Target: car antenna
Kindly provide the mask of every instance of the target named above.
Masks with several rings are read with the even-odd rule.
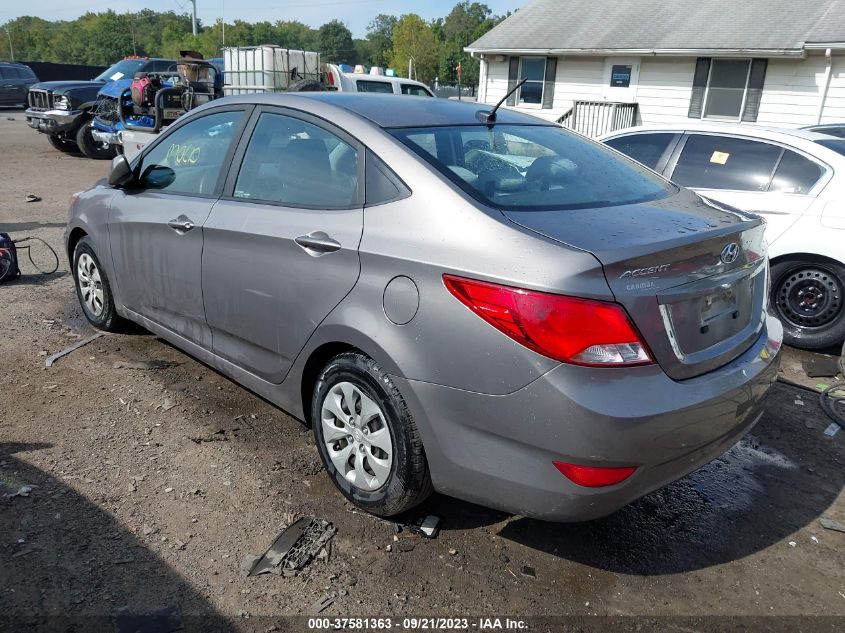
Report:
[[[526,78],[516,84],[495,106],[490,112],[481,110],[476,113],[476,118],[482,123],[491,127],[495,125],[497,117],[497,111],[503,103],[523,85],[528,79]]]

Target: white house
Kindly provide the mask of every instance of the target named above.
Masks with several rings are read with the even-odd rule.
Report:
[[[845,120],[845,0],[552,0],[530,0],[525,6],[465,49],[481,60],[478,101],[494,104],[522,79],[528,80],[506,104],[563,123],[592,135],[629,125],[674,122],[690,118],[708,118],[792,127]]]

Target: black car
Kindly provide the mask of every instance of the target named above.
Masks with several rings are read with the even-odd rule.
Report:
[[[108,82],[133,78],[137,72],[166,71],[174,66],[174,60],[142,58],[127,58],[118,62],[90,81],[55,81],[38,83],[30,87],[27,97],[27,121],[30,127],[48,135],[49,142],[58,150],[73,153],[80,152],[89,158],[108,159],[115,155],[115,147],[97,140],[91,134],[91,124],[99,90]]]
[[[21,106],[26,105],[26,96],[28,91],[31,86],[39,81],[34,72],[27,65],[11,62],[0,62],[0,106]]]

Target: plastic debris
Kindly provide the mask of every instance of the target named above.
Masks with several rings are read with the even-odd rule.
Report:
[[[791,541],[788,543],[790,547],[794,547],[793,548],[797,546],[797,543],[795,541]]]
[[[42,200],[42,198],[34,194],[28,194],[25,199],[27,203],[38,202]]]
[[[821,518],[820,523],[824,529],[845,533],[845,524],[839,522],[828,518]]]
[[[835,423],[831,423],[824,431],[824,435],[830,437],[834,437],[838,433],[840,429],[839,425]]]
[[[252,576],[269,573],[288,576],[294,575],[301,570],[325,548],[336,532],[336,528],[329,522],[321,519],[304,517],[289,526],[282,531],[263,555],[257,558],[251,567],[247,567],[247,559],[243,560],[242,569],[243,575]]]
[[[45,362],[45,367],[50,368],[57,360],[90,343],[106,335],[104,332],[100,332],[73,345],[65,349],[50,356],[48,356]]]
[[[532,578],[536,578],[536,570],[532,566],[524,565],[521,572],[523,576]]]
[[[31,485],[25,485],[19,487],[15,492],[7,494],[6,496],[11,498],[14,497],[28,497],[30,492],[31,492],[35,486]]]
[[[412,530],[428,538],[436,538],[440,530],[439,526],[440,522],[440,518],[434,515],[428,515],[417,520],[414,524],[410,526]]]

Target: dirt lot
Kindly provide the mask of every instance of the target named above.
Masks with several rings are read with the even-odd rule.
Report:
[[[45,369],[45,357],[91,334],[78,308],[65,259],[58,274],[43,278],[24,260],[21,280],[0,287],[0,487],[9,494],[25,484],[34,486],[28,497],[0,496],[0,630],[24,629],[22,617],[66,616],[57,630],[136,630],[127,615],[171,609],[169,616],[185,623],[201,615],[204,630],[289,630],[269,616],[313,614],[320,597],[335,596],[323,616],[537,616],[584,615],[693,616],[685,630],[720,630],[726,621],[702,616],[845,616],[845,534],[821,528],[821,516],[845,523],[844,432],[831,439],[822,433],[829,424],[812,394],[781,384],[774,389],[769,410],[751,436],[713,464],[605,519],[581,525],[546,524],[435,496],[405,521],[430,512],[443,518],[443,529],[436,539],[420,539],[388,522],[353,512],[325,477],[309,431],[292,418],[148,333],[105,336]],[[109,164],[61,154],[23,123],[21,113],[0,112],[0,229],[16,236],[39,235],[59,250],[70,194],[105,176]],[[338,527],[329,559],[316,561],[297,577],[242,577],[238,569],[245,554],[262,552],[293,516],[322,516]],[[173,365],[157,370],[114,369],[116,361],[166,360]],[[845,619],[801,619],[803,629],[835,630]],[[560,630],[562,621],[537,621],[536,629]],[[29,192],[43,197],[40,203],[23,202]],[[151,630],[172,630],[159,621]]]

